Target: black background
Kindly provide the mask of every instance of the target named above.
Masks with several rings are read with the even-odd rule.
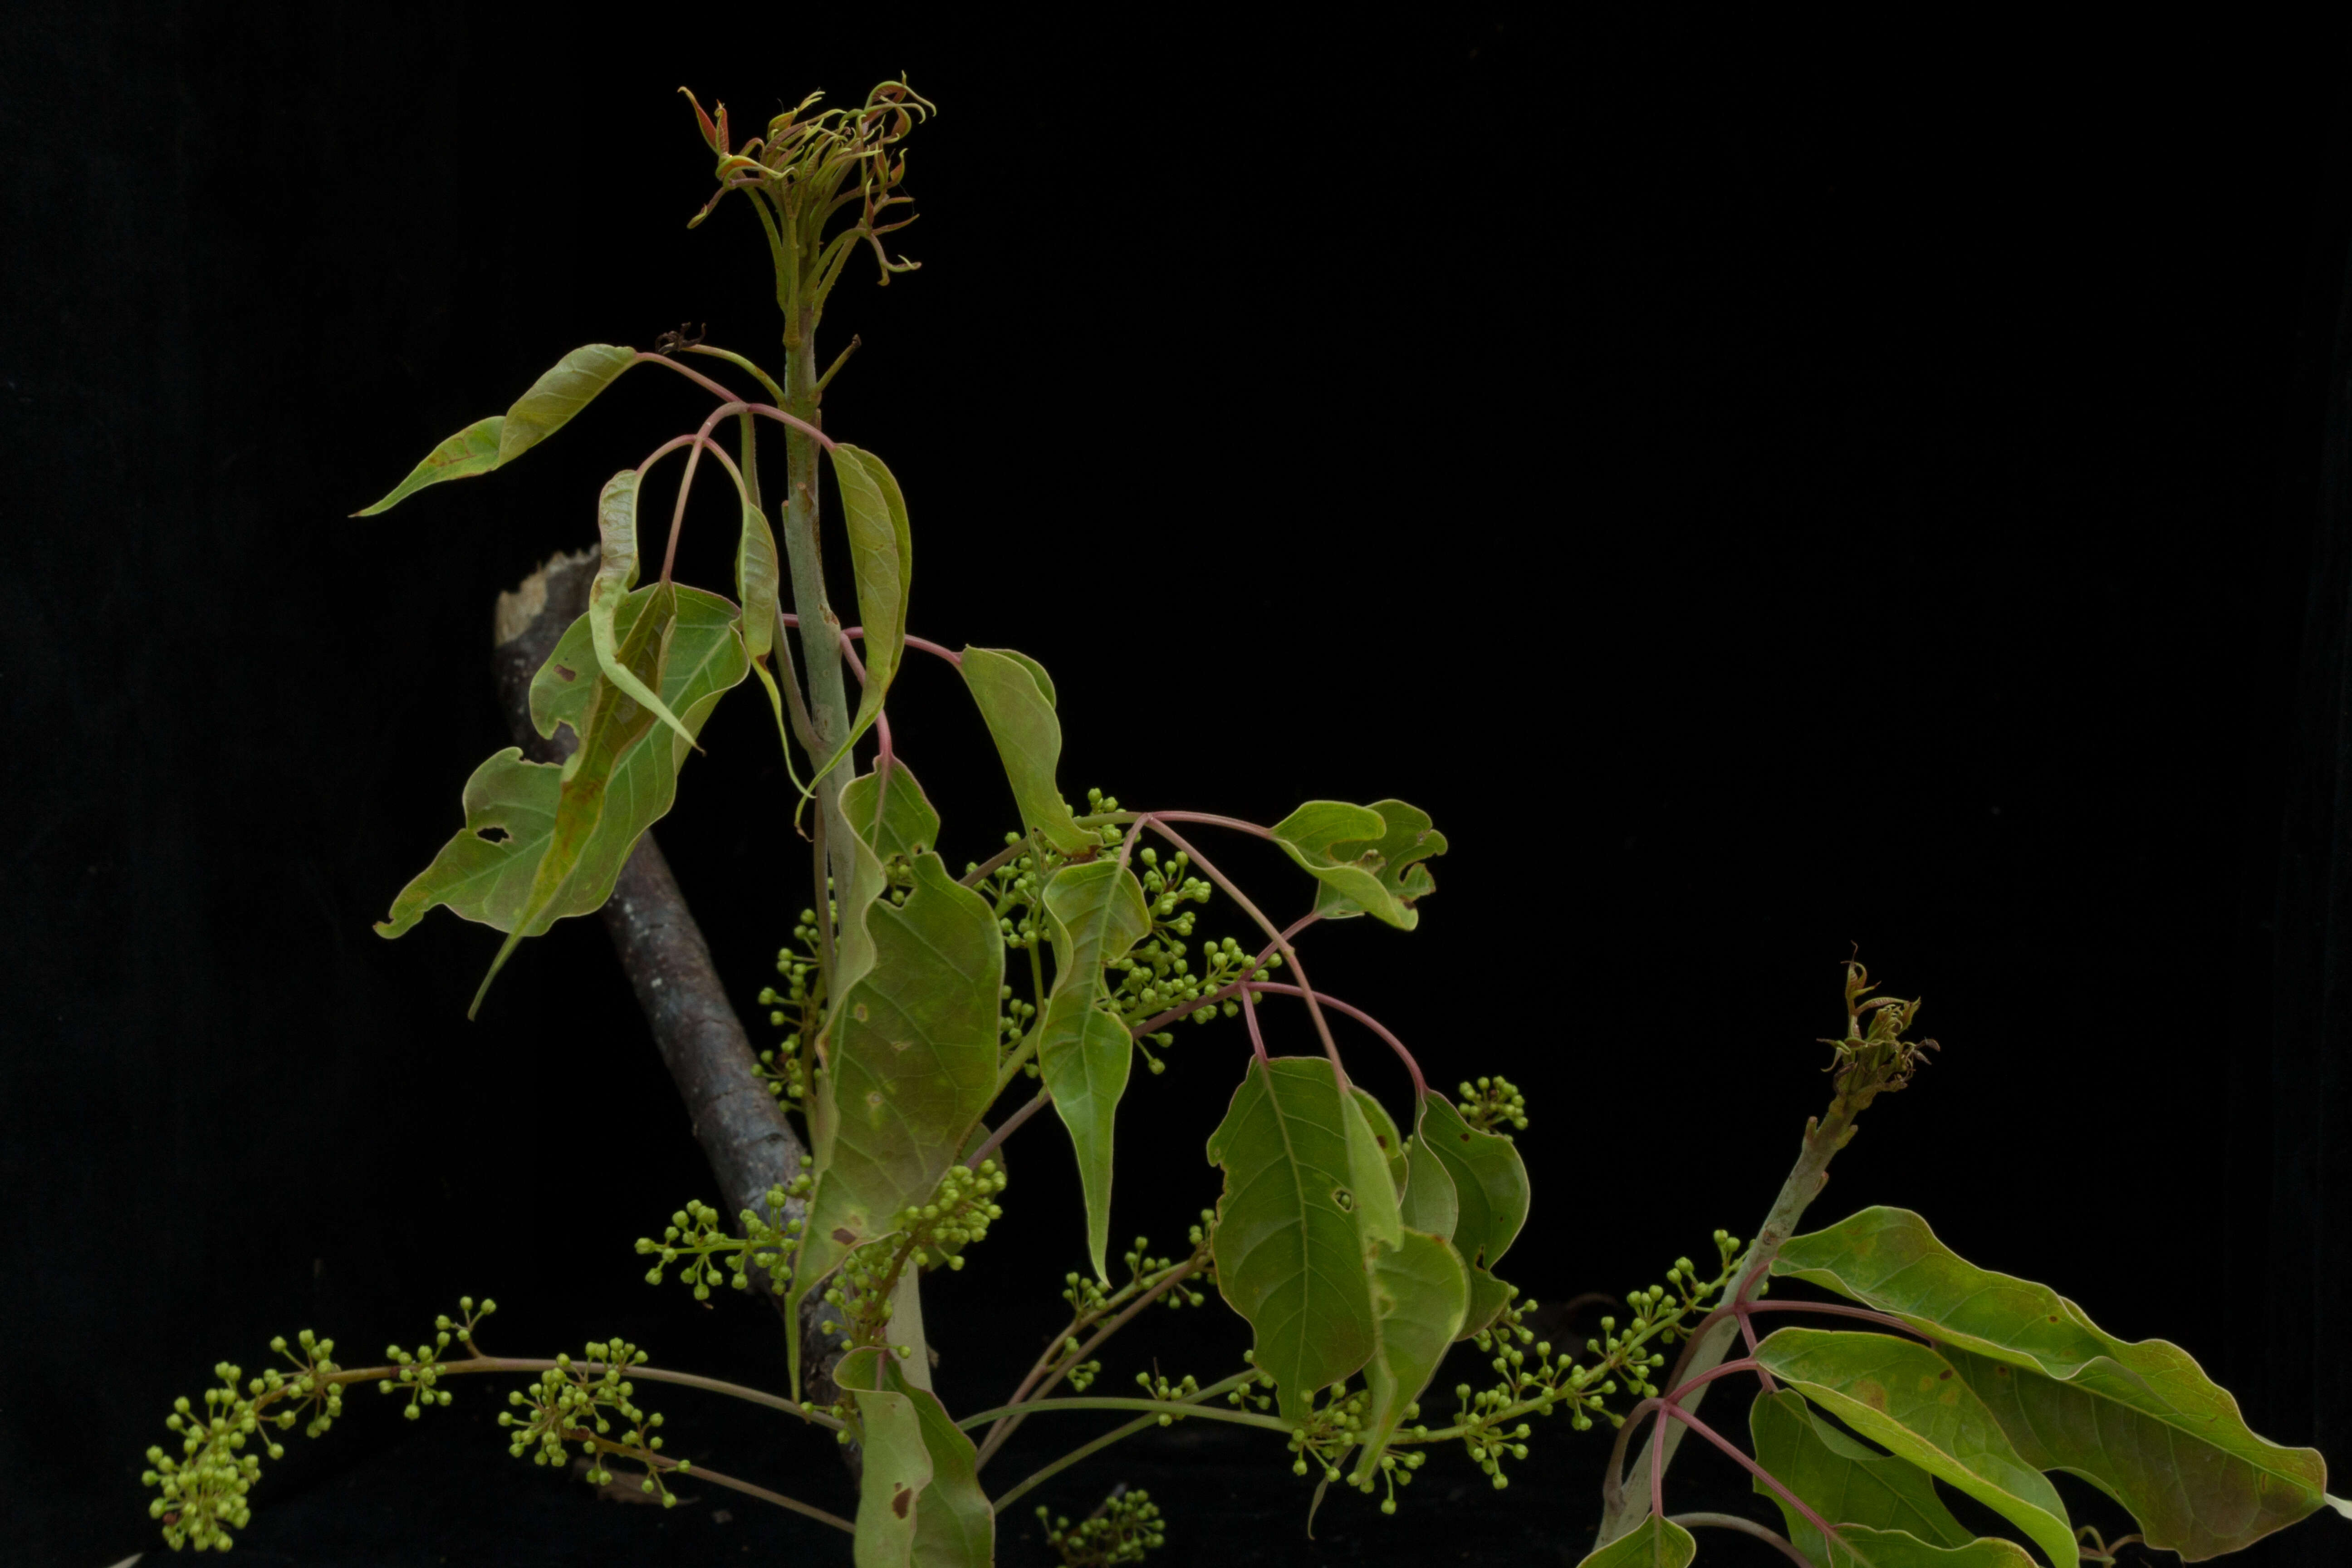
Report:
[[[15,1552],[94,1565],[155,1543],[136,1476],[172,1396],[305,1323],[363,1357],[469,1290],[502,1298],[493,1346],[540,1354],[620,1330],[675,1365],[779,1382],[771,1319],[645,1288],[628,1243],[709,1182],[596,921],[575,921],[520,953],[473,1026],[463,1009],[496,939],[442,914],[396,945],[367,929],[456,824],[461,782],[505,737],[488,677],[490,601],[551,552],[591,542],[596,485],[698,415],[684,383],[634,376],[517,469],[351,521],[437,439],[504,405],[566,348],[707,322],[713,341],[773,360],[767,262],[740,205],[688,232],[709,181],[680,81],[751,128],[814,86],[846,98],[902,69],[942,110],[911,142],[917,272],[880,292],[854,267],[825,328],[866,342],[828,400],[828,426],[892,462],[916,518],[918,632],[1033,652],[1060,684],[1067,789],[1271,820],[1305,797],[1414,800],[1453,840],[1418,933],[1333,928],[1312,949],[1318,984],[1378,1010],[1443,1079],[1501,1070],[1529,1089],[1536,1218],[1505,1271],[1544,1300],[1644,1285],[1717,1227],[1753,1229],[1815,1109],[1850,942],[1948,1047],[1912,1091],[1873,1109],[1814,1217],[1903,1203],[1979,1263],[2056,1283],[2115,1333],[2177,1340],[2239,1394],[2256,1429],[2352,1463],[2342,1373],[2322,1366],[2352,1226],[2325,1153],[2347,1135],[2331,868],[2342,605],[2338,312],[2348,218],[2341,28],[2238,22],[2213,35],[1945,21],[1802,28],[1674,8],[1120,15],[497,20],[451,3],[403,7],[30,5],[0,22],[6,568],[0,580],[6,972],[0,1472]],[[502,1455],[483,1387],[415,1430],[372,1403],[271,1470],[241,1552],[289,1563],[702,1562],[841,1549],[714,1494],[669,1516],[598,1503]],[[1307,1542],[1283,1455],[1216,1432],[1136,1445],[1034,1499],[1079,1513],[1117,1477],[1149,1482],[1174,1518],[1167,1563],[1577,1560],[1595,1516],[1600,1439],[1546,1430],[1505,1495],[1440,1454],[1393,1521],[1342,1493]],[[763,706],[740,696],[714,719],[662,838],[747,1014],[805,885]],[[986,1401],[1034,1351],[1082,1233],[1051,1130],[1018,1140],[1007,1220],[929,1309],[949,1402]],[[1128,1103],[1118,1229],[1171,1240],[1217,1188],[1200,1155],[1245,1048],[1232,1026],[1186,1035]],[[900,746],[945,812],[951,857],[987,854],[1011,809],[954,683],[918,663],[893,700]],[[830,1456],[763,1420],[667,1399],[680,1450],[845,1509]],[[1150,1363],[1216,1376],[1240,1341],[1206,1313],[1113,1355],[1107,1387]],[[682,574],[723,587],[729,547],[717,504],[690,526]],[[1687,1506],[1745,1506],[1736,1474],[1693,1454]],[[1246,845],[1231,862],[1280,911],[1307,889]],[[2336,1561],[2347,1526],[2318,1520],[2267,1561]],[[1055,1451],[1033,1424],[1001,1480]],[[1012,1521],[1003,1560],[1045,1561]]]

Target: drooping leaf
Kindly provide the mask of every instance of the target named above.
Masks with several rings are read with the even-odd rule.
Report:
[[[1472,1128],[1443,1095],[1433,1091],[1423,1098],[1417,1136],[1444,1167],[1454,1185],[1458,1213],[1450,1237],[1472,1271],[1472,1303],[1462,1331],[1465,1338],[1491,1325],[1510,1298],[1509,1287],[1492,1272],[1518,1234],[1528,1213],[1530,1191],[1525,1167],[1510,1137]]]
[[[1404,1144],[1409,1173],[1400,1201],[1402,1222],[1408,1228],[1423,1230],[1453,1240],[1459,1221],[1459,1205],[1453,1180],[1444,1164],[1416,1133]]]
[[[853,1551],[856,1568],[987,1568],[993,1561],[993,1512],[978,1482],[976,1449],[929,1390],[914,1384],[893,1354],[869,1345],[848,1352],[835,1366],[835,1380],[856,1401],[861,1431],[860,1498]]]
[[[1363,1418],[1363,1443],[1352,1480],[1360,1486],[1371,1476],[1405,1412],[1427,1387],[1458,1333],[1469,1306],[1469,1276],[1466,1267],[1448,1240],[1408,1228],[1401,1233],[1401,1247],[1376,1252],[1372,1267],[1378,1347],[1364,1371],[1370,1401]]]
[[[775,537],[761,510],[739,497],[740,518],[735,569],[738,596],[743,607],[743,639],[748,656],[763,665],[772,651],[780,604],[782,571]]]
[[[856,592],[862,624],[866,677],[858,710],[835,754],[817,768],[820,776],[839,762],[878,716],[902,659],[911,573],[911,538],[905,501],[895,479],[877,458],[853,446],[839,444],[829,449],[849,540]]]
[[[598,512],[601,541],[600,566],[591,586],[587,614],[598,666],[605,679],[691,745],[695,737],[651,689],[621,659],[615,623],[618,608],[638,580],[640,563],[636,527],[637,470],[626,468],[612,477],[600,494]]]
[[[503,466],[563,425],[634,362],[635,350],[613,345],[589,344],[572,352],[543,375],[505,414],[478,421],[440,444],[399,485],[375,503],[352,515],[369,516],[383,512],[417,490],[436,483],[483,474]]]
[[[1419,920],[1412,901],[1433,889],[1433,880],[1421,861],[1445,850],[1445,838],[1431,830],[1428,816],[1402,802],[1387,801],[1370,808],[1339,802],[1315,801],[1305,804],[1271,829],[1276,843],[1321,883],[1317,910],[1329,919],[1366,912],[1399,929],[1412,930]]]
[[[688,751],[672,737],[627,747],[604,783],[602,809],[558,896],[524,920],[534,876],[546,857],[567,785],[566,765],[526,762],[515,747],[499,752],[476,771],[465,788],[466,826],[400,894],[378,932],[397,938],[436,903],[465,918],[527,936],[540,935],[558,919],[590,912],[604,904],[631,848],[674,802],[677,771]],[[719,596],[679,588],[662,677],[664,696],[692,729],[698,730],[721,696],[742,679],[745,667],[733,605]],[[530,696],[534,723],[545,736],[563,723],[582,736],[593,729],[600,700],[616,731],[625,723],[617,704],[628,700],[600,679],[585,615],[572,624],[534,679]],[[657,590],[647,587],[630,596],[618,612],[618,629],[625,645],[635,635]]]
[[[913,773],[903,761],[893,758],[887,792],[881,791],[876,773],[862,773],[844,787],[841,803],[845,816],[882,858],[901,858],[909,861],[935,846],[941,820]]]
[[[1800,1394],[1785,1390],[1757,1396],[1748,1414],[1755,1457],[1759,1464],[1843,1533],[1853,1526],[1899,1532],[1937,1547],[1961,1546],[1972,1538],[1937,1496],[1929,1473],[1902,1458],[1876,1453],[1815,1416]],[[1815,1563],[1829,1568],[1823,1537],[1760,1479],[1753,1483],[1755,1491],[1772,1500],[1782,1510],[1790,1541]]]
[[[508,410],[500,438],[499,462],[502,467],[565,425],[635,363],[636,351],[625,346],[593,343],[572,350],[546,373]]]
[[[1376,1248],[1395,1249],[1402,1245],[1402,1230],[1399,1200],[1391,1162],[1366,1110],[1380,1111],[1377,1101],[1351,1087],[1342,1104],[1349,1158],[1349,1186],[1359,1230],[1369,1258]],[[1393,1148],[1394,1128],[1390,1125],[1390,1148]]]
[[[2065,1469],[2097,1485],[2134,1514],[2151,1547],[2197,1561],[2239,1550],[2323,1507],[2326,1466],[2318,1452],[2271,1444],[2247,1428],[2234,1399],[2211,1381],[2186,1352],[2164,1341],[2125,1342],[2105,1333],[2076,1305],[2042,1285],[1979,1268],[1947,1249],[1916,1213],[1876,1206],[1787,1243],[1773,1268],[1906,1320],[1941,1343],[1960,1376],[1988,1405],[2020,1452],[2038,1469]]]
[[[961,673],[989,727],[1025,826],[1042,834],[1050,845],[1068,854],[1096,847],[1096,840],[1076,826],[1070,808],[1059,793],[1056,775],[1062,743],[1051,681],[1035,661],[1012,651],[969,647],[961,652]]]
[[[1225,1172],[1212,1245],[1220,1291],[1255,1330],[1255,1363],[1275,1380],[1284,1419],[1302,1419],[1314,1393],[1362,1369],[1379,1345],[1365,1245],[1350,1185],[1349,1104],[1323,1058],[1280,1058],[1268,1062],[1253,1059],[1225,1116],[1207,1143],[1208,1159]]]
[[[1400,1201],[1403,1198],[1408,1174],[1405,1143],[1393,1121],[1377,1099],[1359,1086],[1351,1086],[1351,1091],[1388,1167],[1392,1186]]]
[[[828,1110],[813,1129],[816,1174],[793,1289],[795,1300],[830,1274],[853,1247],[891,1233],[898,1214],[929,1199],[994,1094],[1003,948],[994,918],[980,895],[957,884],[936,854],[922,854],[914,860],[915,885],[903,906],[875,900],[863,916],[873,946],[870,963],[830,1011],[821,1095]]]
[[[1755,1358],[1772,1374],[1859,1434],[1984,1504],[2017,1526],[2061,1568],[2076,1562],[2075,1541],[2063,1503],[2042,1473],[2021,1456],[1987,1405],[1936,1350],[1886,1334],[1790,1328],[1778,1331],[1758,1346]]]
[[[1680,1526],[1652,1513],[1630,1531],[1583,1557],[1577,1568],[1688,1568],[1696,1554],[1696,1542],[1690,1533]]]
[[[471,477],[490,471],[499,466],[499,448],[505,420],[502,415],[480,420],[442,442],[393,489],[376,502],[351,515],[358,518],[381,514],[421,489],[446,480]]]
[[[1132,1037],[1115,1015],[1105,1010],[1105,965],[1123,958],[1150,930],[1150,916],[1140,884],[1128,867],[1105,859],[1064,868],[1046,885],[1043,897],[1056,971],[1039,1037],[1038,1055],[1043,1079],[1076,1152],[1086,1208],[1089,1258],[1098,1279],[1106,1280],[1115,1114],[1131,1069]]]

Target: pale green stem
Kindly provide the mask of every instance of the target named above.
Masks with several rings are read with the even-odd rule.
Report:
[[[1006,1507],[1045,1481],[1117,1442],[1157,1426],[1159,1416],[1153,1414],[1123,1425],[1062,1457],[1026,1478],[992,1500],[991,1505],[1001,1520]],[[1255,1373],[1242,1373],[1204,1389],[1185,1403],[1192,1403],[1218,1396],[1253,1379]]]

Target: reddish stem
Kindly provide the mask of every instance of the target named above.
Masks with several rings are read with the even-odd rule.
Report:
[[[1722,1450],[1780,1496],[1828,1541],[1853,1551],[1823,1518],[1757,1462],[1692,1414],[1668,1403],[1662,1407],[1664,1414],[1672,1415]],[[1663,1517],[1661,1454],[1654,1448],[1652,1466],[1654,1510]],[[1663,1420],[1657,1429],[1664,1433]]]
[[[961,668],[961,655],[933,641],[910,635],[904,635],[901,639],[906,646],[932,654]],[[846,638],[862,640],[864,631],[861,626],[844,628],[840,635]],[[797,616],[787,614],[782,616],[785,624],[796,627],[799,623]]]
[[[1406,1067],[1412,1079],[1417,1099],[1430,1094],[1429,1088],[1416,1060],[1397,1037],[1368,1014],[1353,1005],[1326,994],[1318,996],[1323,1005],[1356,1019],[1372,1031],[1387,1043]],[[1279,983],[1247,981],[1241,983],[1253,992],[1266,992],[1302,996],[1306,994],[1300,987]]]
[[[1245,992],[1243,996],[1243,1010],[1257,1062],[1270,1066],[1270,1060],[1262,1035],[1255,1009],[1254,998]]]
[[[976,1170],[981,1163],[995,1152],[1012,1133],[1050,1103],[1050,1096],[1042,1089],[1037,1094],[1010,1115],[964,1163],[967,1167]]]
[[[639,352],[632,363],[648,363],[663,365],[696,383],[733,405],[730,412],[744,410],[778,421],[812,437],[830,451],[838,444],[818,427],[770,405],[740,402],[732,389],[666,356]]]

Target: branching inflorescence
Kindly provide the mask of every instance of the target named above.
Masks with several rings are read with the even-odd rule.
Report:
[[[307,1331],[257,1378],[223,1363],[217,1385],[168,1418],[181,1451],[149,1450],[154,1511],[173,1547],[226,1548],[280,1431],[328,1429],[350,1384],[373,1381],[416,1418],[469,1374],[519,1375],[502,1419],[512,1453],[610,1485],[616,1460],[666,1506],[681,1482],[722,1486],[852,1533],[861,1568],[987,1563],[1002,1510],[1117,1441],[1193,1419],[1276,1436],[1295,1476],[1376,1494],[1387,1513],[1433,1450],[1457,1446],[1496,1489],[1530,1458],[1537,1419],[1618,1428],[1591,1563],[1688,1563],[1691,1523],[1743,1530],[1819,1568],[1916,1563],[1975,1539],[1935,1500],[1935,1480],[1962,1488],[2061,1564],[2077,1540],[2043,1469],[2087,1474],[2137,1514],[2149,1545],[2229,1551],[2323,1505],[2319,1456],[2265,1444],[2177,1350],[2114,1342],[2044,1288],[1975,1270],[1903,1210],[1872,1209],[1810,1236],[1796,1227],[1866,1106],[1908,1084],[1935,1042],[1911,1038],[1918,1004],[1881,996],[1850,963],[1829,1110],[1808,1124],[1797,1163],[1752,1242],[1717,1230],[1709,1266],[1681,1257],[1576,1348],[1539,1336],[1535,1304],[1497,1273],[1528,1219],[1527,1096],[1498,1075],[1437,1091],[1396,1032],[1308,978],[1299,939],[1355,918],[1412,931],[1447,841],[1413,805],[1310,801],[1276,824],[1062,795],[1056,688],[1036,659],[999,647],[945,648],[908,633],[912,548],[907,501],[887,465],[823,429],[822,396],[848,351],[819,374],[814,340],[828,294],[861,248],[890,277],[913,268],[882,243],[911,220],[903,142],[932,108],[898,81],[845,110],[805,100],[739,145],[724,109],[693,111],[717,162],[717,194],[742,193],[766,235],[784,322],[782,374],[679,331],[652,353],[593,343],[570,353],[509,409],[447,440],[369,512],[519,458],[636,364],[663,364],[711,396],[704,420],[605,483],[596,508],[602,551],[586,606],[531,682],[532,723],[575,743],[562,763],[499,752],[467,783],[464,824],[378,929],[397,937],[436,905],[506,933],[484,988],[520,940],[599,906],[675,788],[715,704],[749,678],[764,688],[793,788],[775,807],[808,837],[810,863],[761,888],[764,908],[801,910],[759,1003],[780,1037],[751,1069],[807,1128],[813,1159],[731,1218],[698,1198],[636,1246],[651,1283],[772,1295],[815,1329],[787,1333],[788,1393],[664,1368],[618,1339],[541,1361],[485,1354],[471,1299],[421,1347],[354,1370]],[[957,1417],[931,1389],[919,1293],[926,1271],[964,1268],[1003,1210],[1005,1142],[1052,1110],[1074,1155],[1087,1220],[1060,1293],[1067,1315],[1001,1405]],[[1222,1022],[1242,1079],[1206,1150],[1224,1185],[1178,1248],[1110,1251],[1118,1117],[1136,1060],[1160,1074],[1183,1021]],[[660,1383],[751,1401],[858,1447],[856,1521],[665,1454],[664,1416],[640,1407],[638,1387]],[[1021,819],[987,858],[948,870],[940,816],[909,765],[887,702],[910,651],[951,668],[984,719]],[[1152,1308],[1202,1308],[1213,1289],[1254,1331],[1244,1363],[1217,1380],[1107,1373],[1106,1346]],[[1664,1477],[1685,1429],[1734,1454],[1790,1533],[1729,1515],[1665,1513]],[[1039,1507],[1047,1545],[1070,1565],[1137,1563],[1166,1539],[1158,1502],[1121,1489],[1077,1522]],[[687,498],[708,454],[740,503],[732,597],[672,580]],[[1307,878],[1307,906],[1279,923],[1212,858],[1230,833],[1275,846]],[[1025,1421],[1114,1418],[1063,1457],[991,1496],[982,1472]],[[818,538],[825,472],[840,510],[860,624],[845,629],[826,596]],[[643,584],[639,510],[659,462],[682,455],[659,574]],[[1753,1457],[1696,1414],[1709,1386],[1754,1375]],[[2199,1448],[2195,1489],[2135,1469],[2130,1458],[2154,1439]],[[780,544],[761,481],[761,434],[785,442]],[[1457,1344],[1484,1364],[1453,1384],[1450,1416],[1423,1413]],[[1826,1288],[1846,1302],[1760,1300],[1776,1276]],[[1758,1335],[1756,1319],[1790,1311],[1837,1324]],[[749,395],[682,362],[692,354],[757,384]],[[2025,1562],[2015,1542],[1985,1541],[1972,1565]],[[2069,1426],[2044,1418],[2063,1403],[2090,1401],[2099,1419]],[[1410,1114],[1372,1090],[1402,1079]],[[1234,930],[1200,931],[1213,907]]]

